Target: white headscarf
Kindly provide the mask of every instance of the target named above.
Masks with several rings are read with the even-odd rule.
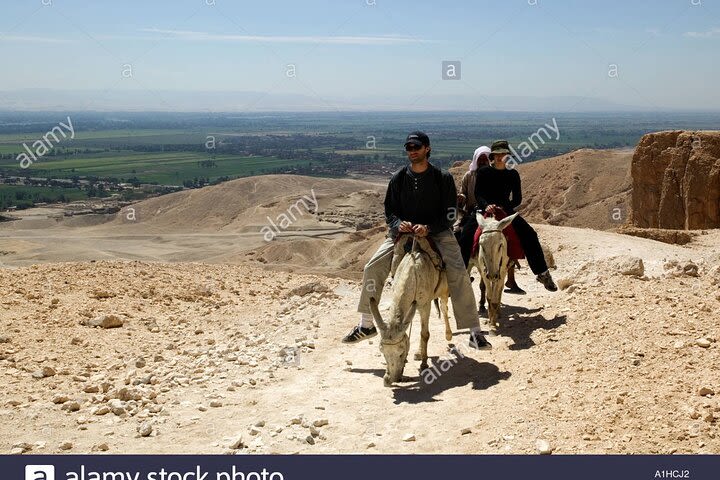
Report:
[[[474,152],[472,161],[469,168],[469,171],[474,171],[478,169],[478,159],[480,155],[484,154],[489,157],[491,150],[488,146],[479,146]]]

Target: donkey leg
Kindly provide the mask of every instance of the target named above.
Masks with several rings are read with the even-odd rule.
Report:
[[[424,331],[423,322],[423,310],[419,308],[421,319],[421,337],[420,346],[419,344],[416,351],[414,354],[414,360],[417,361],[421,361],[422,359],[422,332]],[[412,343],[412,338],[411,341]]]
[[[497,319],[500,305],[499,303],[496,304],[488,302],[488,309],[489,313],[488,316],[490,324],[493,329],[496,329],[498,325]]]
[[[447,296],[441,299],[440,302],[442,310],[442,315],[444,319],[445,325],[445,337],[448,342],[452,340],[452,330],[449,321],[448,298]]]
[[[420,314],[421,320],[421,340],[420,344],[414,354],[414,360],[418,361],[422,360],[422,332],[424,332],[423,319],[423,317],[424,307],[421,307],[417,309]],[[432,308],[427,309],[430,311],[431,309]],[[412,338],[411,341],[412,343]]]
[[[517,287],[517,284],[515,278],[515,266],[514,262],[512,262],[508,265],[507,269],[506,282],[505,280],[504,284],[506,287],[511,288]]]
[[[428,304],[419,309],[421,320],[421,337],[419,354],[421,362],[420,369],[422,371],[428,368],[427,358],[428,359],[427,349],[429,337],[430,336],[429,331],[430,303]]]
[[[449,321],[449,313],[448,309],[449,303],[449,288],[446,275],[443,273],[441,278],[440,287],[434,292],[437,296],[440,307],[439,315],[443,318],[445,325],[445,335],[446,341],[450,342],[452,339],[452,330]]]
[[[486,298],[486,285],[481,275],[480,280],[480,294],[479,309],[478,311],[480,315],[487,316],[488,312],[485,306]]]
[[[497,303],[491,309],[492,314],[490,315],[491,319],[491,323],[493,328],[497,328],[499,324],[498,321],[499,320],[502,303],[502,298],[503,290],[501,287],[499,290],[499,297]],[[507,273],[507,269],[501,269],[500,285],[504,285],[506,281]]]

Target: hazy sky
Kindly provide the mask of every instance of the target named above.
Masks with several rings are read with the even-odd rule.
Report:
[[[550,96],[588,96],[645,108],[720,108],[720,0],[495,0],[489,1],[323,0],[142,0],[0,0],[0,55],[4,67],[0,82],[0,91],[33,88],[72,90],[100,90],[257,91],[301,94],[321,99],[325,97],[373,98],[409,95],[420,99],[429,95]],[[441,61],[461,60],[461,80],[441,80]]]

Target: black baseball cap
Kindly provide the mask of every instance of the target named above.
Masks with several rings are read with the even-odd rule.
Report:
[[[430,142],[429,138],[424,132],[420,131],[414,131],[409,134],[406,139],[405,146],[409,144],[428,147],[430,146]]]

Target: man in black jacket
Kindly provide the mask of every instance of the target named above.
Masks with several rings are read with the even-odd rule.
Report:
[[[453,177],[428,162],[431,149],[428,136],[422,132],[416,131],[408,135],[405,146],[410,164],[394,174],[389,182],[384,203],[386,221],[389,228],[388,237],[364,268],[363,286],[357,312],[361,313],[361,322],[343,339],[343,343],[356,343],[377,334],[369,306],[369,299],[374,296],[379,303],[384,285],[390,272],[395,240],[400,233],[414,233],[419,236],[430,236],[439,250],[444,260],[454,314],[458,329],[470,328],[470,346],[480,350],[490,349],[491,345],[481,333],[476,301],[458,245],[451,229],[457,214],[457,194]]]

